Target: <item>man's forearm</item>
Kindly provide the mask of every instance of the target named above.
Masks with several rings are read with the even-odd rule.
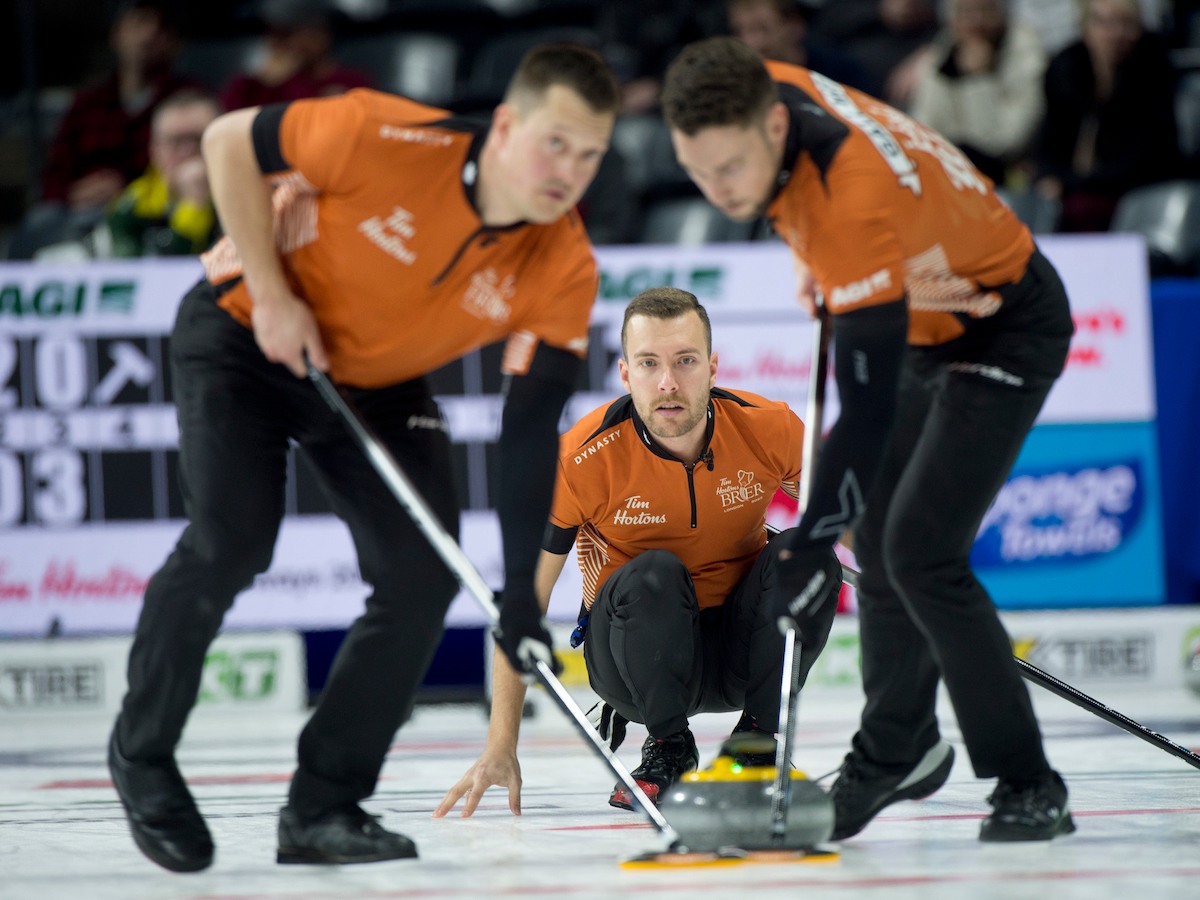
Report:
[[[490,749],[515,753],[527,690],[527,686],[513,669],[502,651],[498,646],[494,651],[491,681],[492,698],[487,742]],[[546,614],[552,592],[565,564],[566,556],[543,551],[539,555],[534,578],[536,599],[542,613]]]
[[[251,131],[256,109],[244,109],[222,116],[212,123],[204,134],[203,147],[214,203],[224,231],[231,239],[240,258],[247,287],[255,303],[269,303],[279,296],[291,296],[275,244],[270,190],[257,163]]]
[[[511,666],[500,647],[494,649],[491,682],[491,704],[487,742],[489,749],[505,752],[516,752],[527,687]]]

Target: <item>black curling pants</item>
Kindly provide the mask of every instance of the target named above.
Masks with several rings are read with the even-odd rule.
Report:
[[[442,634],[444,615],[458,584],[308,380],[264,359],[251,334],[216,305],[212,287],[204,281],[183,299],[171,341],[171,369],[180,430],[179,475],[188,523],[173,552],[148,584],[128,664],[129,686],[117,724],[121,749],[133,761],[171,757],[197,696],[205,655],[235,597],[269,566],[283,512],[286,460],[290,438],[307,452],[334,511],[350,528],[362,577],[372,590],[336,657],[320,701],[301,735],[289,803],[308,818],[371,795],[395,730],[410,716],[414,697]],[[359,409],[452,534],[457,535],[458,509],[453,487],[448,438],[439,413],[423,379],[384,388],[351,392]]]
[[[855,532],[855,554],[860,565],[859,602],[865,705],[853,750],[878,769],[908,770],[939,738],[934,706],[939,677],[944,681],[976,775],[1025,781],[1049,769],[1028,693],[1014,659],[1011,643],[989,596],[970,568],[969,555],[982,518],[1013,465],[1044,400],[1065,362],[1072,327],[1064,290],[1050,265],[1037,253],[1020,283],[1008,288],[1016,319],[1011,328],[936,349],[910,348],[902,371],[895,421],[880,471]]]
[[[765,600],[780,549],[786,545],[788,531],[774,536],[722,606],[700,610],[689,572],[676,555],[664,550],[647,550],[623,566],[603,584],[590,611],[585,656],[591,687],[606,702],[630,721],[643,723],[652,737],[666,737],[683,729],[693,713],[745,710],[770,732],[778,723],[784,642],[776,623],[768,620]],[[806,636],[801,658],[801,686],[826,641],[838,605],[828,602],[811,637]],[[829,570],[841,583],[841,568],[831,551]]]

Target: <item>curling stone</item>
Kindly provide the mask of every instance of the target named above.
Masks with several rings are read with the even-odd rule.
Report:
[[[774,739],[767,738],[756,751],[748,741],[729,740],[709,768],[686,774],[660,798],[660,809],[691,851],[708,851],[730,846],[750,850],[809,849],[830,838],[834,825],[834,809],[829,795],[798,770],[790,770],[788,782],[790,793],[784,834],[777,841],[772,834],[772,808],[776,770],[773,765],[743,765],[747,758],[760,763],[768,746],[774,748]]]

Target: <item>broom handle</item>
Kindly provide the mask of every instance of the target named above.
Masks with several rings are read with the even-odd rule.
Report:
[[[772,811],[771,838],[773,843],[783,844],[786,838],[787,819],[791,790],[790,766],[801,666],[801,649],[796,629],[789,626],[784,637],[784,655],[778,728],[780,736],[776,746],[775,777],[772,793]],[[799,488],[799,499],[801,510],[807,505],[821,439],[829,341],[826,312],[821,304],[814,324],[809,389],[807,401],[802,463]]]

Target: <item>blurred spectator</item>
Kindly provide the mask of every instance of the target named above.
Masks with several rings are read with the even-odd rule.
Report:
[[[864,67],[875,89],[870,92],[903,110],[910,106],[919,61],[938,31],[934,0],[826,0],[811,23],[814,36],[839,47],[852,56]]]
[[[1044,197],[1061,200],[1061,231],[1107,231],[1119,197],[1134,187],[1175,177],[1180,169],[1174,105],[1175,76],[1163,40],[1144,30],[1137,0],[1086,0],[1081,40],[1068,46],[1051,59],[1045,77],[1046,113],[1039,141],[1037,191]]]
[[[260,0],[259,15],[265,28],[263,59],[257,70],[234,76],[220,92],[221,105],[226,110],[284,102],[305,98],[337,95],[354,88],[372,86],[367,72],[341,64],[332,54],[333,34],[333,12],[326,0]]]
[[[864,69],[851,57],[828,45],[811,39],[809,35],[809,22],[814,12],[814,6],[802,0],[726,0],[726,10],[730,32],[765,58],[777,60],[808,68],[839,82],[869,92],[873,87]]]
[[[110,240],[110,256],[121,257],[197,254],[208,248],[218,235],[216,215],[212,203],[205,164],[200,151],[200,141],[205,128],[220,114],[216,99],[197,91],[181,91],[165,100],[157,109],[153,120],[150,144],[150,167],[144,174],[129,185],[109,210],[106,223]]]
[[[667,66],[685,45],[695,40],[724,32],[724,0],[696,0],[690,3],[681,3],[676,0],[605,0],[597,9],[595,29],[604,47],[604,53],[621,82],[623,97],[622,114],[635,115],[656,111],[662,78]]]
[[[158,103],[169,94],[194,84],[171,71],[180,42],[163,0],[129,0],[119,6],[110,34],[110,45],[115,57],[115,69],[102,83],[78,90],[50,146],[43,178],[43,200],[65,204],[71,211],[100,210],[147,167],[151,117]]]
[[[1037,32],[1010,19],[1007,0],[947,0],[946,25],[934,43],[932,51],[922,59],[911,108],[912,115],[959,146],[974,164],[998,185],[1004,185],[1009,167],[1026,156],[1044,111],[1042,84],[1047,60]]]
[[[1080,37],[1080,13],[1083,0],[1010,0],[1010,19],[1024,23],[1038,34],[1048,58]]]

